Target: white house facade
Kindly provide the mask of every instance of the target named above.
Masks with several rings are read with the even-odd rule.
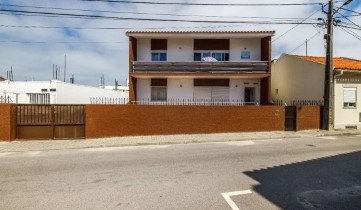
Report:
[[[289,105],[297,105],[298,101],[302,103],[322,102],[324,93],[325,61],[325,57],[305,56],[301,56],[282,54],[279,59],[272,64],[272,71],[271,94],[273,100],[280,100]],[[333,82],[335,87],[333,92],[334,98],[333,124],[335,129],[356,128],[361,129],[361,61],[348,58],[333,58],[334,70],[334,77]]]
[[[129,31],[125,34],[129,37],[129,69],[130,83],[129,88],[130,100],[136,102],[148,101],[152,102],[184,100],[191,101],[203,100],[208,101],[241,101],[249,103],[267,103],[269,98],[268,91],[270,80],[271,37],[274,35],[274,31]]]
[[[7,80],[3,81],[0,81],[0,101],[13,103],[24,104],[90,104],[92,99],[97,98],[113,98],[128,98],[128,91],[120,91],[108,90],[96,87],[87,86],[75,84],[67,83],[58,80],[42,81],[12,81]]]

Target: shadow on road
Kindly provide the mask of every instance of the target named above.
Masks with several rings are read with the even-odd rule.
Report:
[[[261,184],[253,186],[253,191],[259,194],[282,209],[361,209],[361,151],[355,152],[301,162],[284,165],[252,171],[245,172],[246,175],[259,182]]]

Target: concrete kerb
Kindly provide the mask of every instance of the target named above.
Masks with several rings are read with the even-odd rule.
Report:
[[[9,152],[43,151],[72,149],[91,148],[118,147],[137,146],[160,145],[180,144],[203,143],[214,143],[238,141],[267,140],[265,139],[284,139],[308,137],[338,136],[361,135],[361,130],[334,130],[330,131],[314,130],[306,130],[308,131],[288,132],[281,131],[271,132],[256,132],[234,133],[208,134],[171,135],[155,136],[144,136],[122,137],[117,137],[97,139],[66,140],[22,141],[2,142],[0,145],[0,153]]]

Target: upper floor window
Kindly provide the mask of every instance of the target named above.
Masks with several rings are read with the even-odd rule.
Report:
[[[167,39],[151,39],[151,57],[152,61],[167,61]]]
[[[152,53],[151,57],[152,61],[167,61],[167,55],[166,51],[152,51]]]
[[[227,52],[210,52],[204,51],[206,52],[195,52],[194,55],[194,61],[202,61],[202,58],[211,57],[215,58],[218,61],[229,61],[229,53]]]

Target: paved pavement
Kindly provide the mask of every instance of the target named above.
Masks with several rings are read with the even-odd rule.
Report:
[[[11,152],[34,151],[53,150],[72,149],[87,148],[110,147],[129,146],[152,145],[177,144],[199,143],[216,142],[238,141],[251,140],[274,139],[282,139],[308,137],[334,136],[361,135],[361,130],[351,130],[334,130],[330,131],[318,130],[310,130],[294,132],[283,131],[261,132],[224,133],[214,134],[202,134],[180,135],[170,135],[148,136],[120,137],[92,139],[68,140],[42,140],[22,141],[0,142],[0,152]]]
[[[60,150],[16,152],[0,153],[0,209],[151,209],[227,209],[231,210],[231,206],[241,209],[337,209],[359,210],[361,205],[361,136],[329,136],[266,140],[256,140],[195,144],[152,145],[142,146],[71,149]]]

